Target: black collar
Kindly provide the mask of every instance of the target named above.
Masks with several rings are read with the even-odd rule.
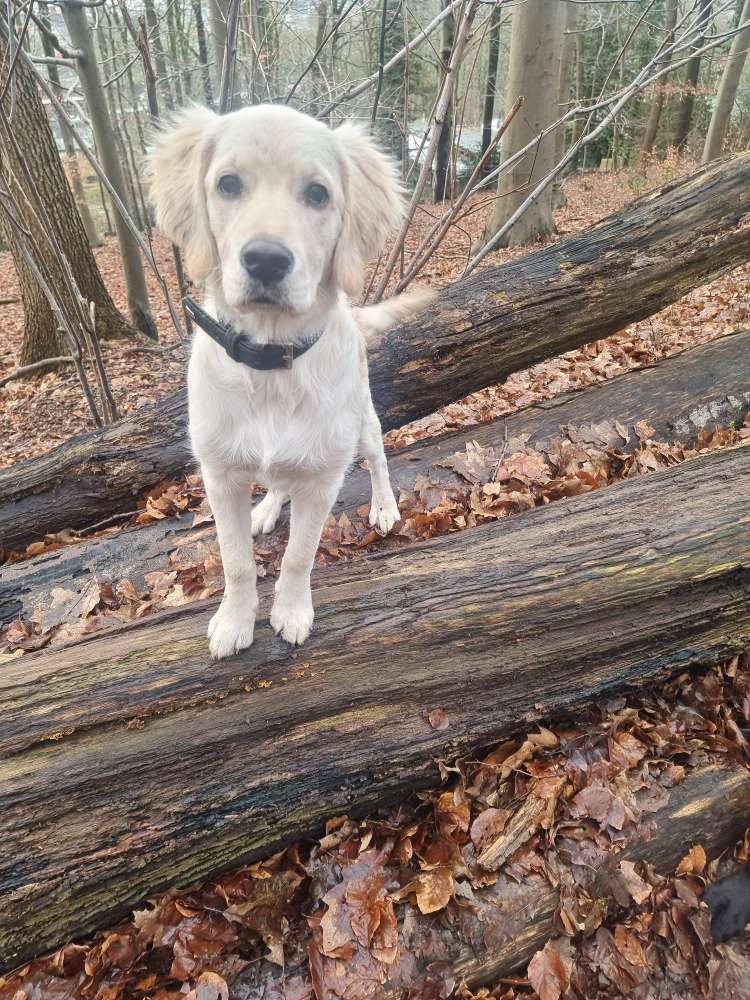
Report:
[[[183,302],[186,311],[194,323],[198,326],[220,345],[233,360],[256,370],[291,369],[294,361],[315,345],[322,335],[323,330],[318,331],[314,336],[302,344],[280,344],[272,343],[260,345],[253,342],[249,335],[235,330],[229,325],[222,323],[213,318],[190,297],[184,297]]]

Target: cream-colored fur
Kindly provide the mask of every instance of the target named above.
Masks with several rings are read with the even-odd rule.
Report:
[[[373,484],[370,522],[385,534],[400,517],[389,480],[379,421],[371,402],[362,330],[382,331],[421,308],[427,300],[422,292],[353,311],[349,299],[359,293],[366,261],[379,252],[403,214],[402,194],[393,165],[358,128],[347,124],[335,130],[288,108],[267,105],[249,108],[221,117],[199,107],[188,110],[157,139],[151,161],[152,191],[159,228],[183,249],[192,279],[205,285],[205,308],[214,316],[251,335],[256,342],[293,342],[322,329],[321,339],[288,370],[256,371],[232,360],[201,330],[196,331],[188,373],[190,432],[216,522],[226,582],[224,597],[208,628],[210,650],[215,659],[230,655],[252,644],[257,603],[252,535],[272,530],[287,497],[291,498],[290,538],[282,563],[270,620],[276,632],[293,645],[307,639],[314,618],[309,579],[323,524],[333,506],[347,468],[358,451],[367,459]],[[292,270],[270,291],[271,303],[242,260],[243,249],[257,239],[285,247],[293,256]],[[253,511],[251,497],[254,484],[264,485],[269,492]],[[329,198],[323,205],[310,200],[318,185]]]

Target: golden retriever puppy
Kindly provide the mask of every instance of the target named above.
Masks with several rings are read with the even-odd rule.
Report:
[[[358,452],[368,460],[372,484],[370,522],[385,534],[400,517],[389,479],[379,421],[371,402],[361,327],[383,330],[425,304],[424,292],[353,311],[350,298],[359,295],[366,261],[378,253],[403,216],[402,192],[394,166],[360,129],[347,124],[335,129],[286,107],[261,105],[220,117],[205,108],[191,108],[157,138],[151,160],[152,192],[158,225],[183,250],[191,278],[205,286],[204,306],[187,301],[197,325],[188,372],[190,433],[216,523],[226,583],[224,597],[207,630],[211,655],[217,659],[230,655],[252,644],[258,600],[252,536],[272,530],[287,497],[291,498],[290,534],[271,610],[271,626],[292,645],[306,641],[313,621],[310,575],[324,522],[334,504],[346,470]],[[267,487],[266,497],[251,511],[254,484]]]

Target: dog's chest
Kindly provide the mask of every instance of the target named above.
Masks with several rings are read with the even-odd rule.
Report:
[[[215,407],[200,406],[198,414],[191,413],[194,442],[199,458],[210,456],[210,460],[226,467],[240,467],[253,472],[259,481],[271,483],[287,479],[301,473],[322,473],[347,464],[352,460],[358,439],[361,420],[361,405],[355,385],[312,385],[285,372],[256,374],[224,389],[223,397]]]

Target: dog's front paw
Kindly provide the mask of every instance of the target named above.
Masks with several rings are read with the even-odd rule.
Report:
[[[313,622],[314,614],[311,597],[306,600],[286,600],[282,594],[276,594],[270,617],[270,622],[275,632],[292,645],[301,645],[309,636]]]
[[[254,507],[251,517],[251,529],[253,538],[260,533],[267,534],[274,530],[284,502],[284,495],[276,490],[269,490],[264,498]]]
[[[219,608],[210,620],[207,632],[209,647],[212,658],[218,660],[232,655],[250,646],[253,642],[255,613],[245,610],[240,613],[228,606],[226,602],[222,602]]]
[[[369,524],[374,527],[382,534],[387,534],[393,527],[400,518],[400,513],[395,498],[392,493],[386,497],[377,497],[373,496],[369,516]]]

